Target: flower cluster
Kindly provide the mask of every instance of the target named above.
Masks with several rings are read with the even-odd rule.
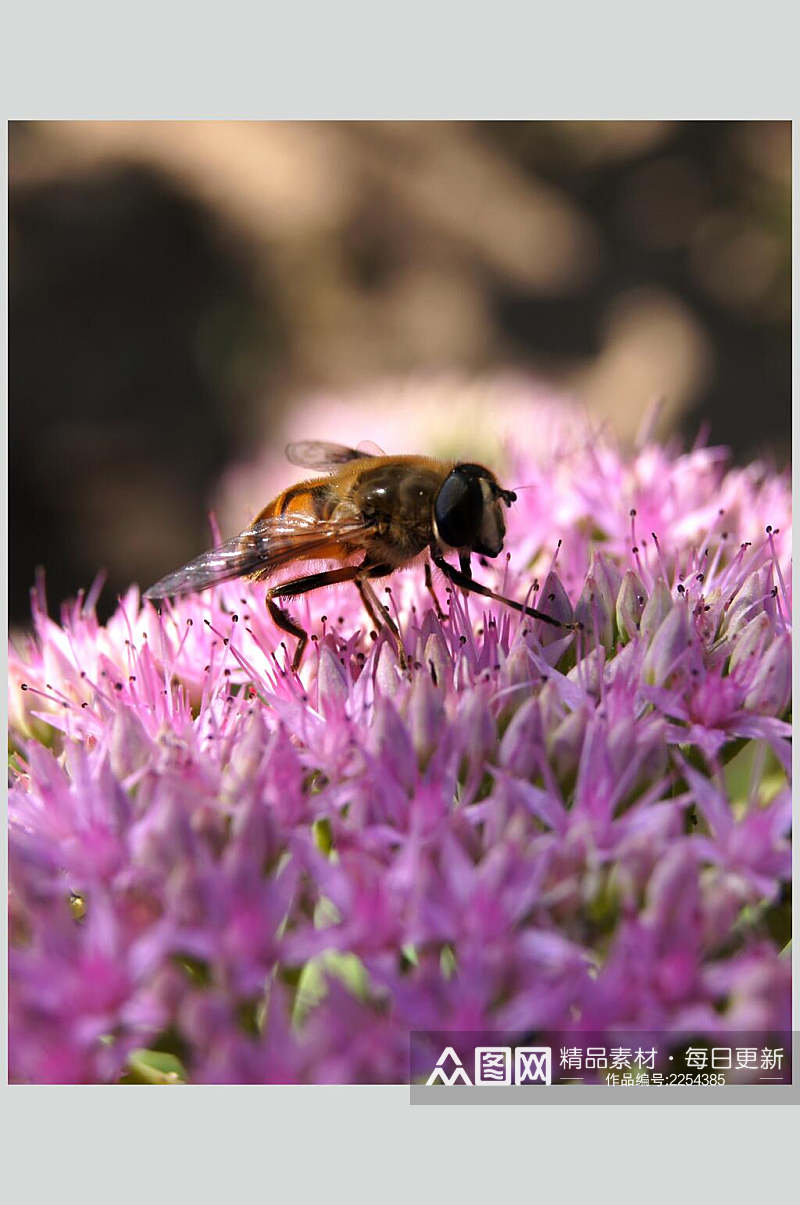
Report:
[[[507,554],[475,569],[487,584],[580,626],[566,632],[436,582],[440,615],[417,567],[388,581],[384,598],[400,629],[407,665],[401,666],[391,632],[372,632],[352,587],[324,590],[298,602],[294,614],[315,636],[298,675],[265,609],[262,586],[238,581],[157,611],[131,588],[106,626],[98,622],[91,593],[49,618],[41,585],[33,593],[33,635],[11,652],[10,927],[10,1075],[35,1082],[176,1078],[199,1082],[404,1082],[410,1030],[585,1029],[764,1030],[791,1025],[786,892],[790,877],[790,604],[788,483],[759,465],[729,470],[723,451],[703,446],[685,454],[650,444],[629,456],[566,421],[573,443],[543,460],[519,443],[507,454],[503,484],[526,484],[509,516]]]

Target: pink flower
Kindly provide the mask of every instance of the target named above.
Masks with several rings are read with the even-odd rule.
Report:
[[[10,1064],[15,1079],[113,1081],[129,1072],[133,1050],[177,1051],[188,1079],[209,1082],[388,1082],[405,1080],[411,1029],[660,1028],[781,1025],[788,1014],[784,892],[789,881],[790,520],[788,482],[760,465],[728,470],[721,449],[678,450],[650,445],[627,457],[576,421],[573,411],[528,396],[522,383],[498,382],[492,390],[492,426],[516,432],[496,466],[505,486],[523,487],[509,517],[505,554],[475,570],[487,584],[583,626],[567,634],[437,582],[447,618],[437,618],[419,570],[395,575],[384,595],[401,632],[409,669],[404,671],[386,631],[374,638],[352,587],[330,588],[300,599],[295,612],[314,637],[298,676],[263,604],[263,586],[238,580],[156,611],[131,587],[106,626],[96,620],[93,594],[49,618],[41,584],[33,595],[33,635],[10,653],[12,768],[9,815],[11,909]],[[343,438],[376,437],[390,450],[433,450],[456,420],[425,425],[434,399],[447,395],[441,381],[408,398],[403,416],[383,423],[366,404],[348,409]],[[290,435],[323,437],[325,404],[299,415]],[[744,748],[750,760],[744,787],[730,757]]]

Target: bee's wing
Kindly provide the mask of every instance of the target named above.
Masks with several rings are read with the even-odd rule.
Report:
[[[358,459],[381,455],[380,451],[356,449],[324,441],[301,441],[289,444],[286,448],[286,456],[291,463],[303,467],[323,471],[331,470],[341,465]]]
[[[365,440],[358,443],[357,451],[360,457],[383,457],[388,454],[378,445],[372,441]]]
[[[312,515],[293,512],[287,514],[271,516],[254,524],[237,536],[202,554],[179,569],[169,574],[145,591],[143,597],[152,600],[190,594],[235,578],[257,575],[259,580],[269,577],[275,569],[293,561],[331,555],[331,547],[347,541],[357,544],[375,533],[356,518],[321,521]]]
[[[250,573],[263,563],[267,555],[267,540],[254,528],[224,542],[215,548],[207,551],[161,579],[144,593],[143,598],[156,599],[189,594],[219,583]]]

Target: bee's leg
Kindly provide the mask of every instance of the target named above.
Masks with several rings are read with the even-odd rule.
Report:
[[[298,641],[292,663],[292,669],[295,673],[301,661],[308,639],[308,633],[293,621],[289,614],[278,606],[271,597],[267,595],[266,604],[269,612],[276,625],[282,630],[296,637]]]
[[[292,672],[298,671],[308,639],[308,633],[292,620],[290,616],[272,600],[279,597],[295,597],[324,586],[357,579],[362,570],[362,566],[345,566],[341,568],[305,576],[280,583],[270,589],[267,595],[267,606],[271,616],[278,627],[296,637],[298,641],[292,663]]]
[[[378,629],[384,625],[389,628],[393,636],[398,654],[398,659],[402,669],[407,668],[407,660],[400,632],[387,607],[382,604],[367,580],[363,578],[357,579],[356,584],[369,617]],[[377,576],[385,576],[383,572]]]
[[[356,585],[367,613],[375,628],[380,629],[384,622],[388,623],[391,619],[385,613],[373,590],[364,579],[360,578],[356,580]]]
[[[449,617],[443,612],[434,588],[433,583],[430,562],[426,560],[424,570],[425,584],[433,600],[437,617],[440,621],[444,621]]]
[[[388,608],[381,603],[366,578],[379,578],[389,576],[395,569],[390,565],[377,563],[369,563],[365,560],[360,567],[362,576],[357,584],[366,610],[377,627],[384,625],[389,628],[394,638],[400,665],[404,671],[407,667],[407,659],[400,631]]]
[[[500,595],[458,570],[447,562],[437,548],[431,548],[431,557],[434,563],[453,583],[467,591],[473,592],[500,602],[522,613],[552,625],[572,631],[581,625],[574,623],[565,623],[532,607],[524,605]]]

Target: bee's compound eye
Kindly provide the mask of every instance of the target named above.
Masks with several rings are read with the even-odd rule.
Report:
[[[446,545],[455,548],[472,547],[478,535],[483,513],[483,495],[479,480],[457,467],[449,474],[438,493],[434,506],[434,515],[439,536]]]

